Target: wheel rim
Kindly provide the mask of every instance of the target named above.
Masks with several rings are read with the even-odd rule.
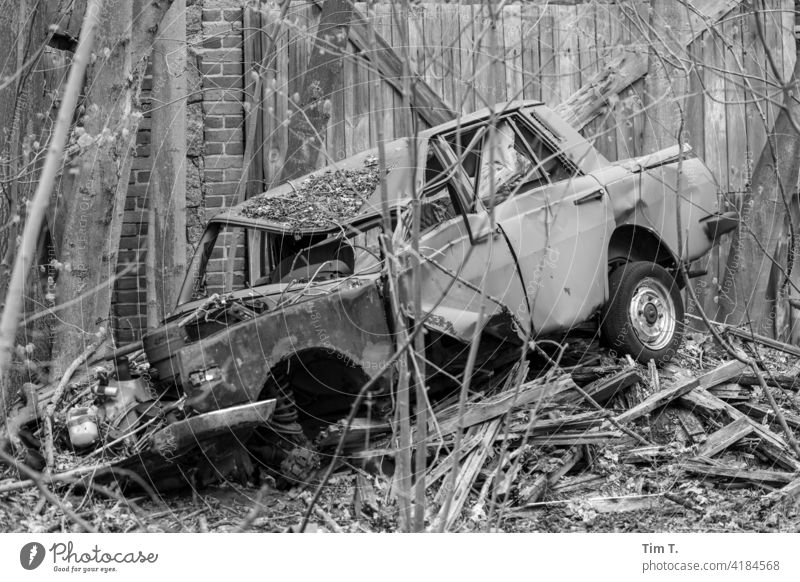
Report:
[[[668,289],[658,279],[646,278],[636,288],[629,306],[629,315],[632,327],[638,338],[644,345],[653,350],[661,350],[671,342],[676,326],[676,317],[675,308]]]

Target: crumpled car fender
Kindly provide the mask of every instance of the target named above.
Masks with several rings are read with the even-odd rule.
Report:
[[[365,284],[361,283],[339,291],[279,309],[273,313],[231,326],[215,335],[183,348],[178,355],[180,373],[187,396],[186,406],[198,413],[254,401],[258,398],[267,381],[272,368],[286,358],[309,349],[325,350],[330,356],[360,367],[369,378],[383,371],[394,348],[386,321],[383,301],[375,279]],[[193,374],[216,367],[209,383],[192,384],[188,380]]]

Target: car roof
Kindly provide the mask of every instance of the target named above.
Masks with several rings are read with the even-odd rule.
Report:
[[[423,157],[427,151],[425,145],[430,138],[441,133],[457,129],[489,118],[493,115],[503,115],[527,108],[545,105],[539,100],[518,100],[496,104],[422,131],[418,133],[418,154]],[[291,228],[284,224],[271,221],[267,219],[250,217],[243,211],[255,196],[246,201],[231,207],[212,218],[210,222],[256,227],[274,232],[299,231],[310,234],[332,232],[340,230],[339,225],[317,228]],[[377,156],[379,148],[375,147],[330,164],[303,176],[275,187],[257,196],[279,197],[296,191],[295,184],[311,176],[322,174],[335,169],[363,167],[366,160]],[[402,166],[408,155],[409,138],[399,138],[385,143],[384,147],[388,166],[394,169]],[[362,222],[380,211],[380,193],[376,191],[353,217],[342,221],[342,225]],[[390,188],[390,205],[395,205],[404,198],[402,188]],[[394,174],[404,174],[401,172],[388,172],[387,179]]]

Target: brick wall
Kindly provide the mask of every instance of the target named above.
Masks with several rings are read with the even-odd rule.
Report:
[[[187,132],[187,234],[188,250],[191,257],[208,219],[225,207],[230,205],[242,172],[244,145],[244,122],[242,102],[243,73],[242,0],[187,0],[188,81]],[[150,137],[149,93],[153,79],[148,75],[143,83],[142,108],[145,113],[137,138],[136,156],[132,163],[117,272],[129,270],[116,281],[114,297],[114,326],[118,342],[122,343],[139,340],[146,329],[146,299],[145,254],[147,250],[147,199],[151,174],[158,169],[158,161],[151,158]]]

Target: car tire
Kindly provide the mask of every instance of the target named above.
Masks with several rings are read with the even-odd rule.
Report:
[[[677,281],[662,266],[649,262],[631,262],[614,270],[609,277],[609,298],[601,315],[601,334],[606,344],[613,350],[619,350],[630,355],[640,363],[646,363],[653,359],[658,364],[666,363],[674,356],[682,341],[684,329],[684,308]]]

